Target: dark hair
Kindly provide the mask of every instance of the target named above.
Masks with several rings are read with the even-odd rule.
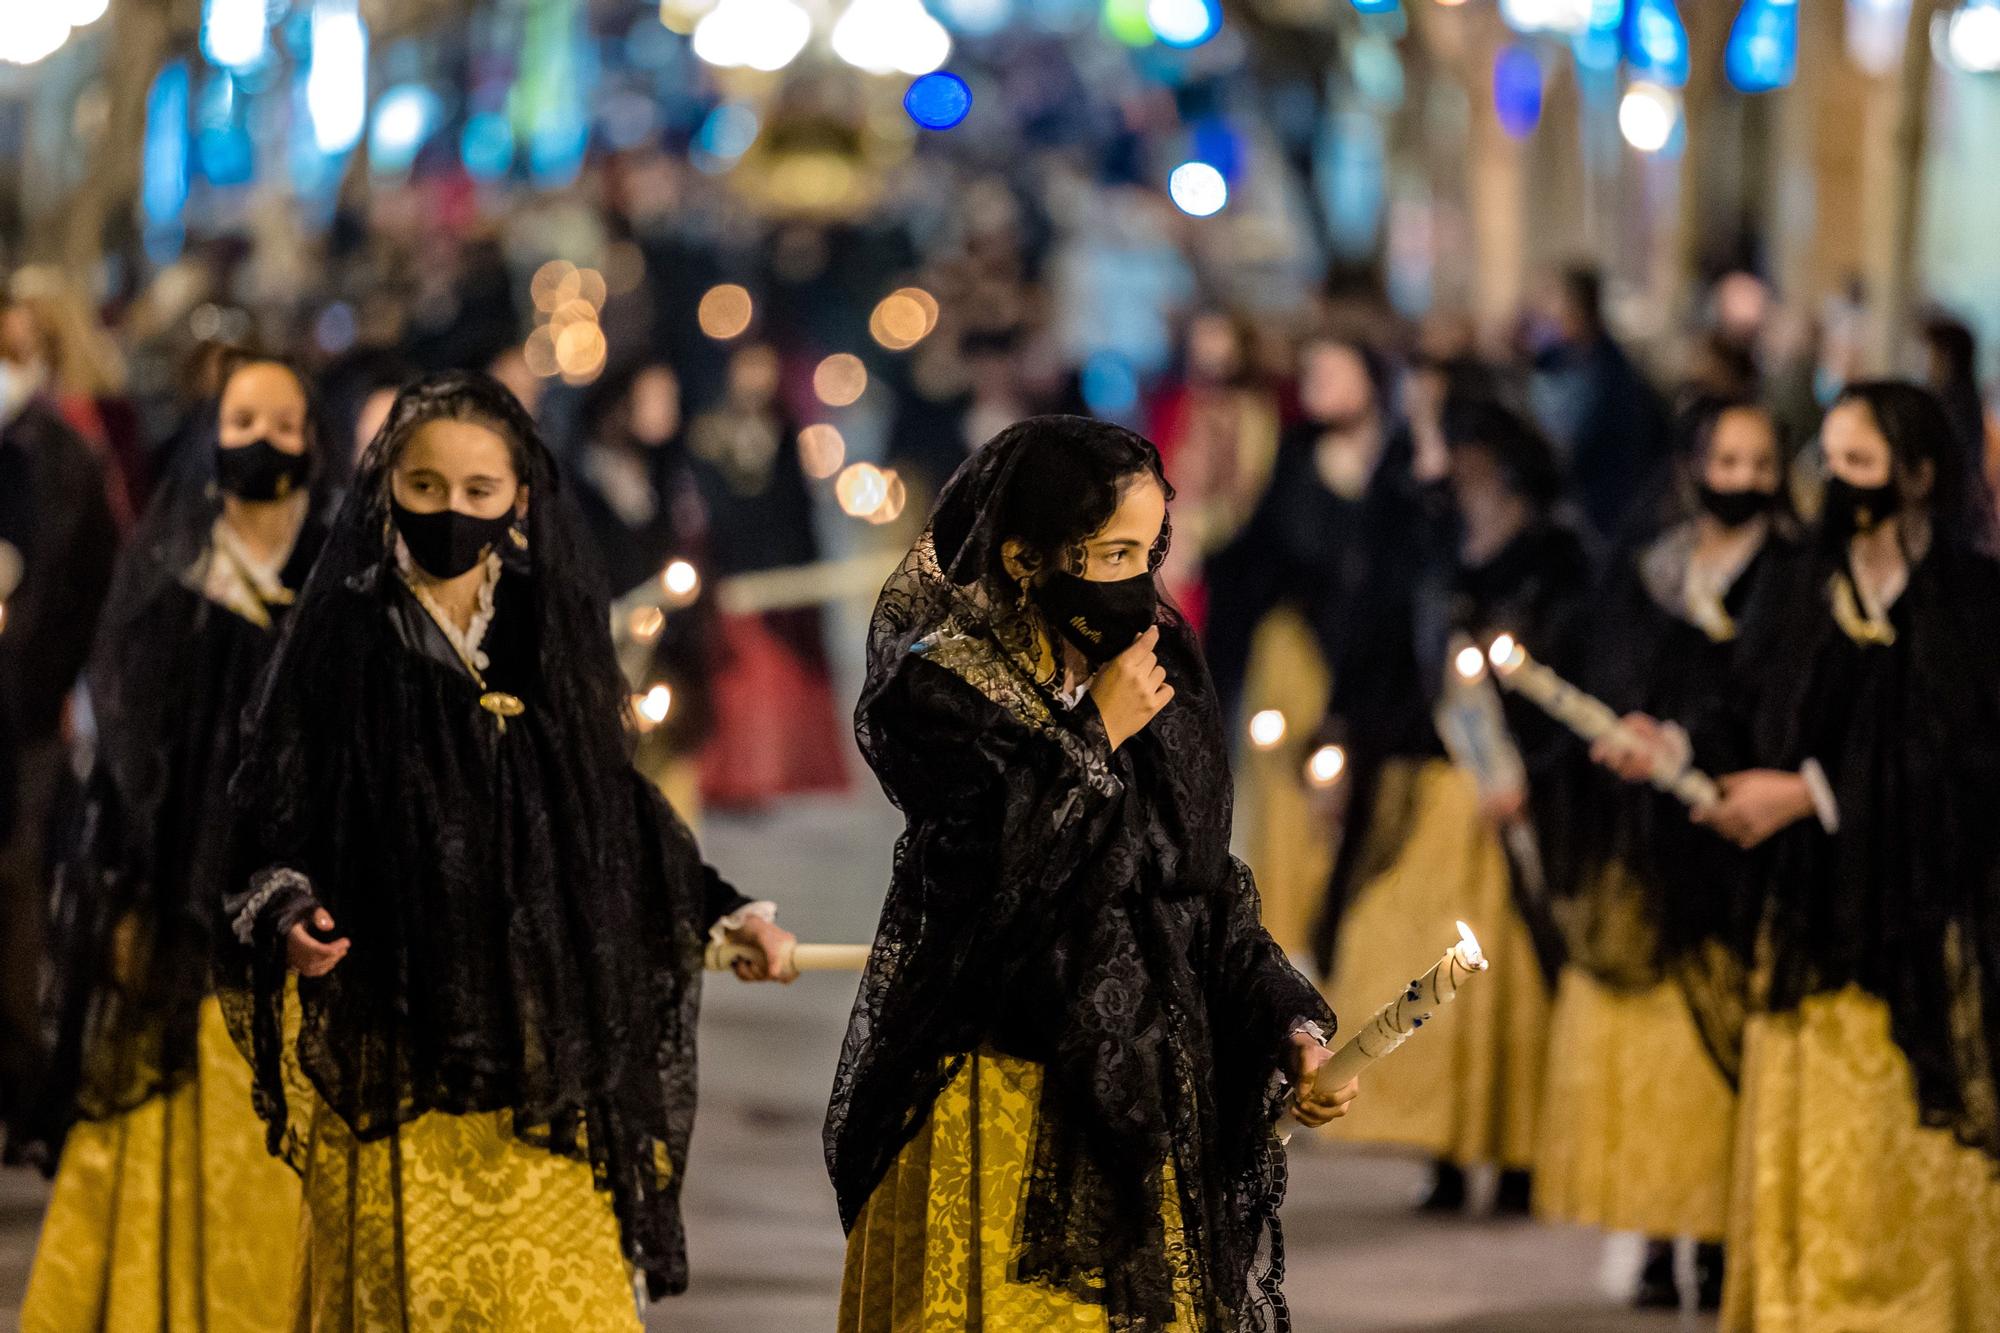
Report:
[[[293,379],[300,391],[305,407],[303,430],[306,439],[307,453],[318,467],[323,450],[322,425],[316,388],[313,382],[300,367],[285,357],[232,346],[221,358],[217,383],[217,412],[219,420],[221,398],[236,375],[254,366],[269,365],[281,369]]]
[[[1579,314],[1596,330],[1603,330],[1603,278],[1600,270],[1590,266],[1578,265],[1565,269],[1561,276],[1561,288],[1567,300],[1575,306]]]
[[[1890,448],[1892,471],[1909,500],[1908,482],[1925,463],[1931,464],[1934,479],[1925,507],[1949,531],[1958,533],[1973,516],[1967,501],[1971,460],[1955,445],[1957,439],[1940,400],[1931,391],[1905,380],[1873,380],[1851,383],[1839,394],[1834,407],[1854,402],[1866,407]]]
[[[1495,459],[1512,490],[1543,508],[1553,505],[1563,494],[1563,477],[1553,449],[1543,434],[1524,416],[1490,396],[1454,392],[1447,397],[1441,423],[1447,446],[1453,450],[1482,449]]]
[[[1766,406],[1754,398],[1730,395],[1706,395],[1695,398],[1683,409],[1677,422],[1676,443],[1688,467],[1698,470],[1704,462],[1722,418],[1733,412],[1747,411],[1759,414],[1771,428],[1777,452],[1777,463],[1781,472],[1788,466],[1790,459],[1789,439],[1783,422]]]
[[[1000,501],[989,581],[996,590],[1011,584],[1001,553],[1006,540],[1018,540],[1027,548],[1022,562],[1037,570],[1052,566],[1080,571],[1083,544],[1110,521],[1128,487],[1141,475],[1154,478],[1170,500],[1174,494],[1156,447],[1137,433],[1105,421],[1075,416],[1045,416],[1024,424],[1032,431],[1023,448],[1015,479]],[[1148,560],[1155,567],[1164,553],[1170,532],[1165,526]]]
[[[1334,332],[1319,332],[1307,338],[1299,350],[1300,362],[1316,348],[1344,350],[1352,353],[1360,362],[1370,386],[1373,409],[1385,416],[1393,416],[1395,407],[1392,390],[1392,372],[1389,360],[1376,346],[1363,338]]]
[[[499,436],[505,443],[519,483],[527,486],[532,471],[531,442],[537,438],[532,422],[512,394],[490,376],[479,371],[450,371],[433,374],[402,387],[375,441],[369,446],[369,455],[380,454],[380,466],[385,474],[392,470],[419,428],[433,421],[449,420],[482,426]]]
[[[1954,380],[1976,380],[1977,343],[1974,333],[1965,323],[1947,314],[1937,313],[1923,321],[1921,332],[1926,345],[1946,361]]]

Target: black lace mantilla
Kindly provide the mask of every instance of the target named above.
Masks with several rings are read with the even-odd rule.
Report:
[[[703,866],[689,834],[628,763],[626,686],[616,667],[600,586],[548,454],[511,395],[483,375],[445,375],[405,388],[366,457],[266,676],[232,791],[246,848],[228,915],[233,922],[265,884],[290,886],[265,898],[221,978],[225,1012],[252,1061],[274,1148],[297,1159],[302,1103],[300,1079],[365,1142],[429,1113],[508,1112],[521,1139],[588,1163],[616,1210],[626,1251],[658,1295],[685,1286],[686,1264],[678,1202],[695,1102],[694,1038],[704,924],[740,899]],[[401,442],[428,419],[470,413],[525,441],[527,549],[510,553],[497,587],[482,682],[405,635],[411,596],[398,574],[388,518],[388,466]],[[292,1015],[278,933],[300,914],[301,882],[332,914],[353,950],[329,975],[298,981]],[[482,705],[498,693],[520,704],[503,718]]]
[[[1204,665],[1180,616],[1162,610],[1160,658],[1178,694],[1152,725],[1114,752],[1091,708],[1072,710],[1018,664],[1019,613],[984,584],[1004,487],[1031,483],[1034,447],[1103,424],[1045,417],[1012,427],[968,461],[942,494],[929,529],[884,588],[871,627],[868,680],[856,717],[860,744],[889,796],[908,816],[876,941],[851,1020],[825,1130],[830,1171],[848,1227],[969,1053],[987,1045],[1047,1069],[1015,1258],[1016,1276],[1103,1306],[1116,1330],[1160,1330],[1173,1319],[1176,1286],[1192,1291],[1206,1327],[1225,1331],[1286,1329],[1277,1210],[1284,1188],[1272,1080],[1290,1031],[1307,1019],[1331,1030],[1332,1014],[1262,929],[1252,878],[1229,854],[1230,788],[1221,723]],[[1184,1227],[1170,1236],[1162,1220],[1162,1181],[1172,1179]]]

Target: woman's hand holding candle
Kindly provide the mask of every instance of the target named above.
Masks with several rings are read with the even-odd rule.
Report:
[[[788,984],[799,976],[793,953],[797,944],[796,936],[769,920],[752,917],[728,933],[728,942],[735,947],[727,963],[739,979],[746,981],[774,980]]]
[[[309,922],[301,921],[291,927],[286,936],[287,963],[293,972],[306,977],[323,976],[345,957],[350,948],[350,942],[346,937],[331,938],[335,925],[334,918],[322,907],[315,907]]]
[[[1289,1074],[1295,1093],[1291,1110],[1295,1118],[1309,1127],[1319,1127],[1346,1114],[1350,1103],[1359,1095],[1358,1079],[1352,1079],[1339,1088],[1323,1091],[1316,1086],[1315,1077],[1320,1067],[1332,1058],[1332,1052],[1311,1031],[1300,1029],[1291,1036]]]

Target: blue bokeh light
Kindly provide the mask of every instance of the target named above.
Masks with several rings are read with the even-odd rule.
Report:
[[[1497,54],[1493,70],[1493,95],[1496,114],[1504,131],[1512,138],[1525,139],[1534,133],[1542,116],[1544,91],[1542,66],[1533,49],[1524,43],[1510,43]]]
[[[910,86],[904,97],[904,105],[907,112],[916,123],[924,128],[938,131],[949,130],[965,120],[971,110],[972,94],[966,82],[955,74],[945,71],[936,71],[919,77]]]
[[[1732,86],[1750,95],[1772,91],[1791,85],[1796,75],[1798,46],[1798,0],[1745,0],[1732,28],[1725,54],[1725,71]]]

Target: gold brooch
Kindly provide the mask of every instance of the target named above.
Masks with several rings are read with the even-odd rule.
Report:
[[[481,695],[478,702],[481,707],[496,717],[499,731],[504,734],[508,718],[521,716],[525,711],[525,706],[521,699],[514,695],[497,691],[489,691]]]
[[[1864,611],[1851,579],[1837,571],[1830,579],[1829,588],[1832,612],[1839,627],[1850,640],[1862,646],[1889,646],[1896,642],[1897,636],[1893,625],[1886,618],[1878,619]]]

